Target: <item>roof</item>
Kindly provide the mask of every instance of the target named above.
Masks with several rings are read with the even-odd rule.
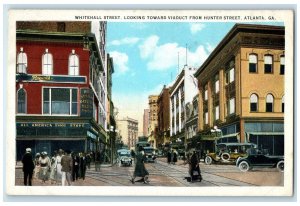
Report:
[[[205,61],[195,73],[193,76],[198,77],[204,68],[208,66],[209,64],[213,59],[227,44],[230,40],[234,38],[237,34],[242,32],[247,33],[267,34],[270,35],[285,35],[285,31],[283,26],[273,26],[267,25],[247,24],[235,24],[233,28],[232,28],[218,45],[209,56]]]

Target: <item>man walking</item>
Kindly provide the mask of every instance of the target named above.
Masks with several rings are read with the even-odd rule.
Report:
[[[62,168],[61,167],[62,175],[62,186],[65,186],[65,181],[69,182],[68,183],[68,186],[71,186],[71,179],[72,165],[73,165],[72,161],[71,152],[70,150],[66,150],[66,155],[62,156],[61,160],[61,164]]]
[[[26,148],[26,152],[23,157],[22,160],[23,165],[24,179],[24,185],[27,186],[27,182],[29,186],[32,186],[32,178],[34,167],[34,163],[32,158],[31,149],[32,148]]]

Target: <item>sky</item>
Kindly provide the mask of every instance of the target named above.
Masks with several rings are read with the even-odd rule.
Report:
[[[119,111],[117,118],[130,117],[139,121],[139,135],[142,135],[143,112],[148,106],[148,95],[159,95],[164,85],[170,85],[174,80],[186,63],[190,66],[199,68],[213,50],[221,41],[234,25],[236,23],[230,22],[223,23],[213,22],[205,23],[173,22],[108,22],[107,27],[107,43],[106,47],[107,51],[113,59],[115,71],[113,75],[113,83],[112,94],[114,105]],[[279,22],[274,24],[281,25]]]

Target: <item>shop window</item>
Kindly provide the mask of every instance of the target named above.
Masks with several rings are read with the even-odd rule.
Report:
[[[249,57],[249,73],[257,73],[257,64],[258,60],[256,59],[258,59],[256,54],[250,54]]]
[[[273,95],[269,94],[268,94],[266,98],[266,112],[273,112],[273,105],[274,99]]]
[[[77,114],[78,100],[77,95],[78,91],[77,89],[63,88],[44,88],[43,91],[43,114],[58,115],[75,115]]]
[[[42,57],[42,74],[45,75],[52,75],[53,73],[53,59],[52,54],[48,52],[48,49],[46,49],[45,52]]]
[[[264,58],[264,65],[265,73],[268,74],[273,73],[273,56],[269,55],[265,55]]]
[[[257,112],[258,110],[258,96],[256,94],[252,94],[250,97],[250,111],[253,112]]]
[[[24,89],[22,88],[18,90],[17,95],[17,113],[20,114],[25,114],[26,112],[26,93]]]
[[[22,48],[21,46],[20,51],[17,56],[17,73],[21,73],[26,74],[27,72],[27,55],[23,50],[23,46]]]
[[[73,76],[77,75],[75,76],[79,75],[79,59],[77,55],[75,54],[75,50],[72,50],[72,54],[69,57],[69,75],[73,75]]]
[[[285,58],[286,57],[282,56],[280,58],[280,75],[284,75],[285,73]]]

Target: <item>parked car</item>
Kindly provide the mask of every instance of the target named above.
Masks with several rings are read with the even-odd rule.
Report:
[[[220,163],[230,164],[234,164],[239,157],[243,157],[248,155],[246,151],[250,148],[256,148],[256,145],[252,143],[221,143],[216,145],[216,152],[208,153],[206,155],[204,160],[205,164]]]
[[[145,162],[155,162],[156,156],[155,149],[152,147],[143,147],[145,155],[146,159],[145,157]]]
[[[119,166],[131,166],[133,163],[133,159],[131,155],[131,151],[126,149],[121,149],[117,151],[118,155],[118,160],[117,160],[119,164]]]
[[[250,170],[254,167],[270,167],[277,168],[280,172],[284,172],[284,156],[271,156],[267,154],[265,154],[259,150],[253,150],[249,152],[248,156],[238,158],[236,165],[242,172],[246,172]]]

